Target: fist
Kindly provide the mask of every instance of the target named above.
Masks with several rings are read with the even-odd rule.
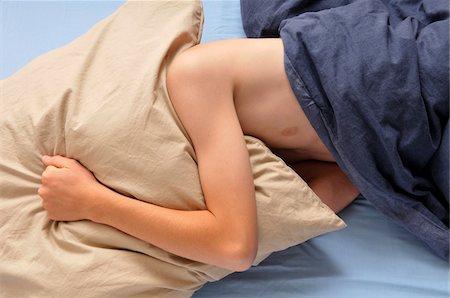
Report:
[[[90,171],[84,167],[76,160],[60,156],[43,156],[42,161],[46,167],[41,178],[42,186],[38,189],[38,193],[42,200],[42,206],[47,211],[49,219],[60,221],[74,221],[88,218],[88,214],[94,200],[96,191],[100,185]]]

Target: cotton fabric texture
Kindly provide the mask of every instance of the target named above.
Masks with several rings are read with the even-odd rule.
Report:
[[[58,154],[77,159],[92,172],[101,183],[129,197],[167,207],[187,210],[204,209],[205,205],[200,186],[194,150],[170,103],[165,84],[166,69],[176,55],[200,41],[203,17],[201,1],[133,1],[127,3],[84,35],[68,45],[43,55],[0,84],[0,285],[1,297],[189,297],[206,282],[217,280],[229,274],[228,270],[178,257],[108,226],[87,221],[57,222],[48,219],[37,192],[44,167],[41,161],[42,155]],[[246,136],[255,182],[258,213],[259,249],[255,265],[274,251],[281,250],[321,234],[343,228],[344,224],[281,159],[273,155],[261,141]]]
[[[436,254],[445,259],[449,258],[449,42],[449,2],[445,0],[410,1],[383,0],[346,0],[324,1],[286,0],[241,0],[244,29],[249,37],[281,37],[284,43],[286,72],[293,90],[307,117],[340,166],[367,200],[385,214],[417,237]]]

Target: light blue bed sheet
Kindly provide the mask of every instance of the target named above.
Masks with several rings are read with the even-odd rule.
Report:
[[[449,297],[449,264],[434,255],[416,239],[376,210],[364,198],[360,198],[340,214],[348,225],[346,229],[315,238],[305,243],[272,255],[258,266],[243,273],[235,273],[218,282],[208,284],[196,293],[193,297],[271,297],[292,298],[296,297],[319,298],[445,298]],[[117,9],[124,1],[1,1],[0,60],[0,79],[9,76],[39,55],[68,43],[88,30],[91,26]],[[239,1],[204,1],[205,23],[202,42],[211,42],[219,39],[244,37],[240,17]]]

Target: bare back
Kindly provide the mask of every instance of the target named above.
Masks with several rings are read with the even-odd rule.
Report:
[[[292,90],[284,68],[284,51],[282,39],[274,39],[248,39],[226,40],[195,46],[180,54],[171,67],[171,73],[180,73],[185,75],[169,75],[169,91],[176,110],[181,114],[183,123],[194,141],[198,135],[220,153],[216,158],[222,159],[236,159],[229,152],[231,147],[240,147],[239,152],[243,153],[242,142],[243,134],[259,138],[300,175],[328,206],[337,212],[349,204],[359,193],[335,163],[331,154],[325,146],[310,123],[298,102]],[[210,171],[199,168],[200,176],[204,178],[203,185],[208,185],[205,181],[211,179],[210,172],[220,173],[214,178],[220,186],[223,182],[223,175],[234,171],[233,177],[243,176],[237,167],[228,167],[223,171]],[[204,168],[210,168],[212,154],[206,154],[201,141],[193,144],[208,165]],[[217,145],[224,143],[219,139],[232,135],[227,146]],[[234,110],[226,117],[222,115],[224,107]],[[195,96],[187,96],[194,90]],[[215,129],[210,128],[221,122]]]
[[[205,64],[210,59],[210,63],[215,64],[217,68],[229,73],[234,81],[234,102],[238,117],[244,134],[255,136],[263,141],[281,157],[288,162],[311,159],[329,161],[333,161],[332,156],[321,141],[302,110],[292,90],[284,69],[284,51],[281,39],[239,39],[237,40],[226,40],[198,46],[191,50],[200,53]]]

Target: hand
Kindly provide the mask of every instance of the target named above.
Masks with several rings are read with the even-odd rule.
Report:
[[[42,184],[38,191],[39,196],[42,198],[42,205],[47,212],[50,219],[60,221],[73,221],[87,219],[89,211],[93,206],[95,202],[95,194],[102,185],[96,180],[92,173],[75,160],[61,156],[43,156],[42,161],[46,166],[41,179]]]

